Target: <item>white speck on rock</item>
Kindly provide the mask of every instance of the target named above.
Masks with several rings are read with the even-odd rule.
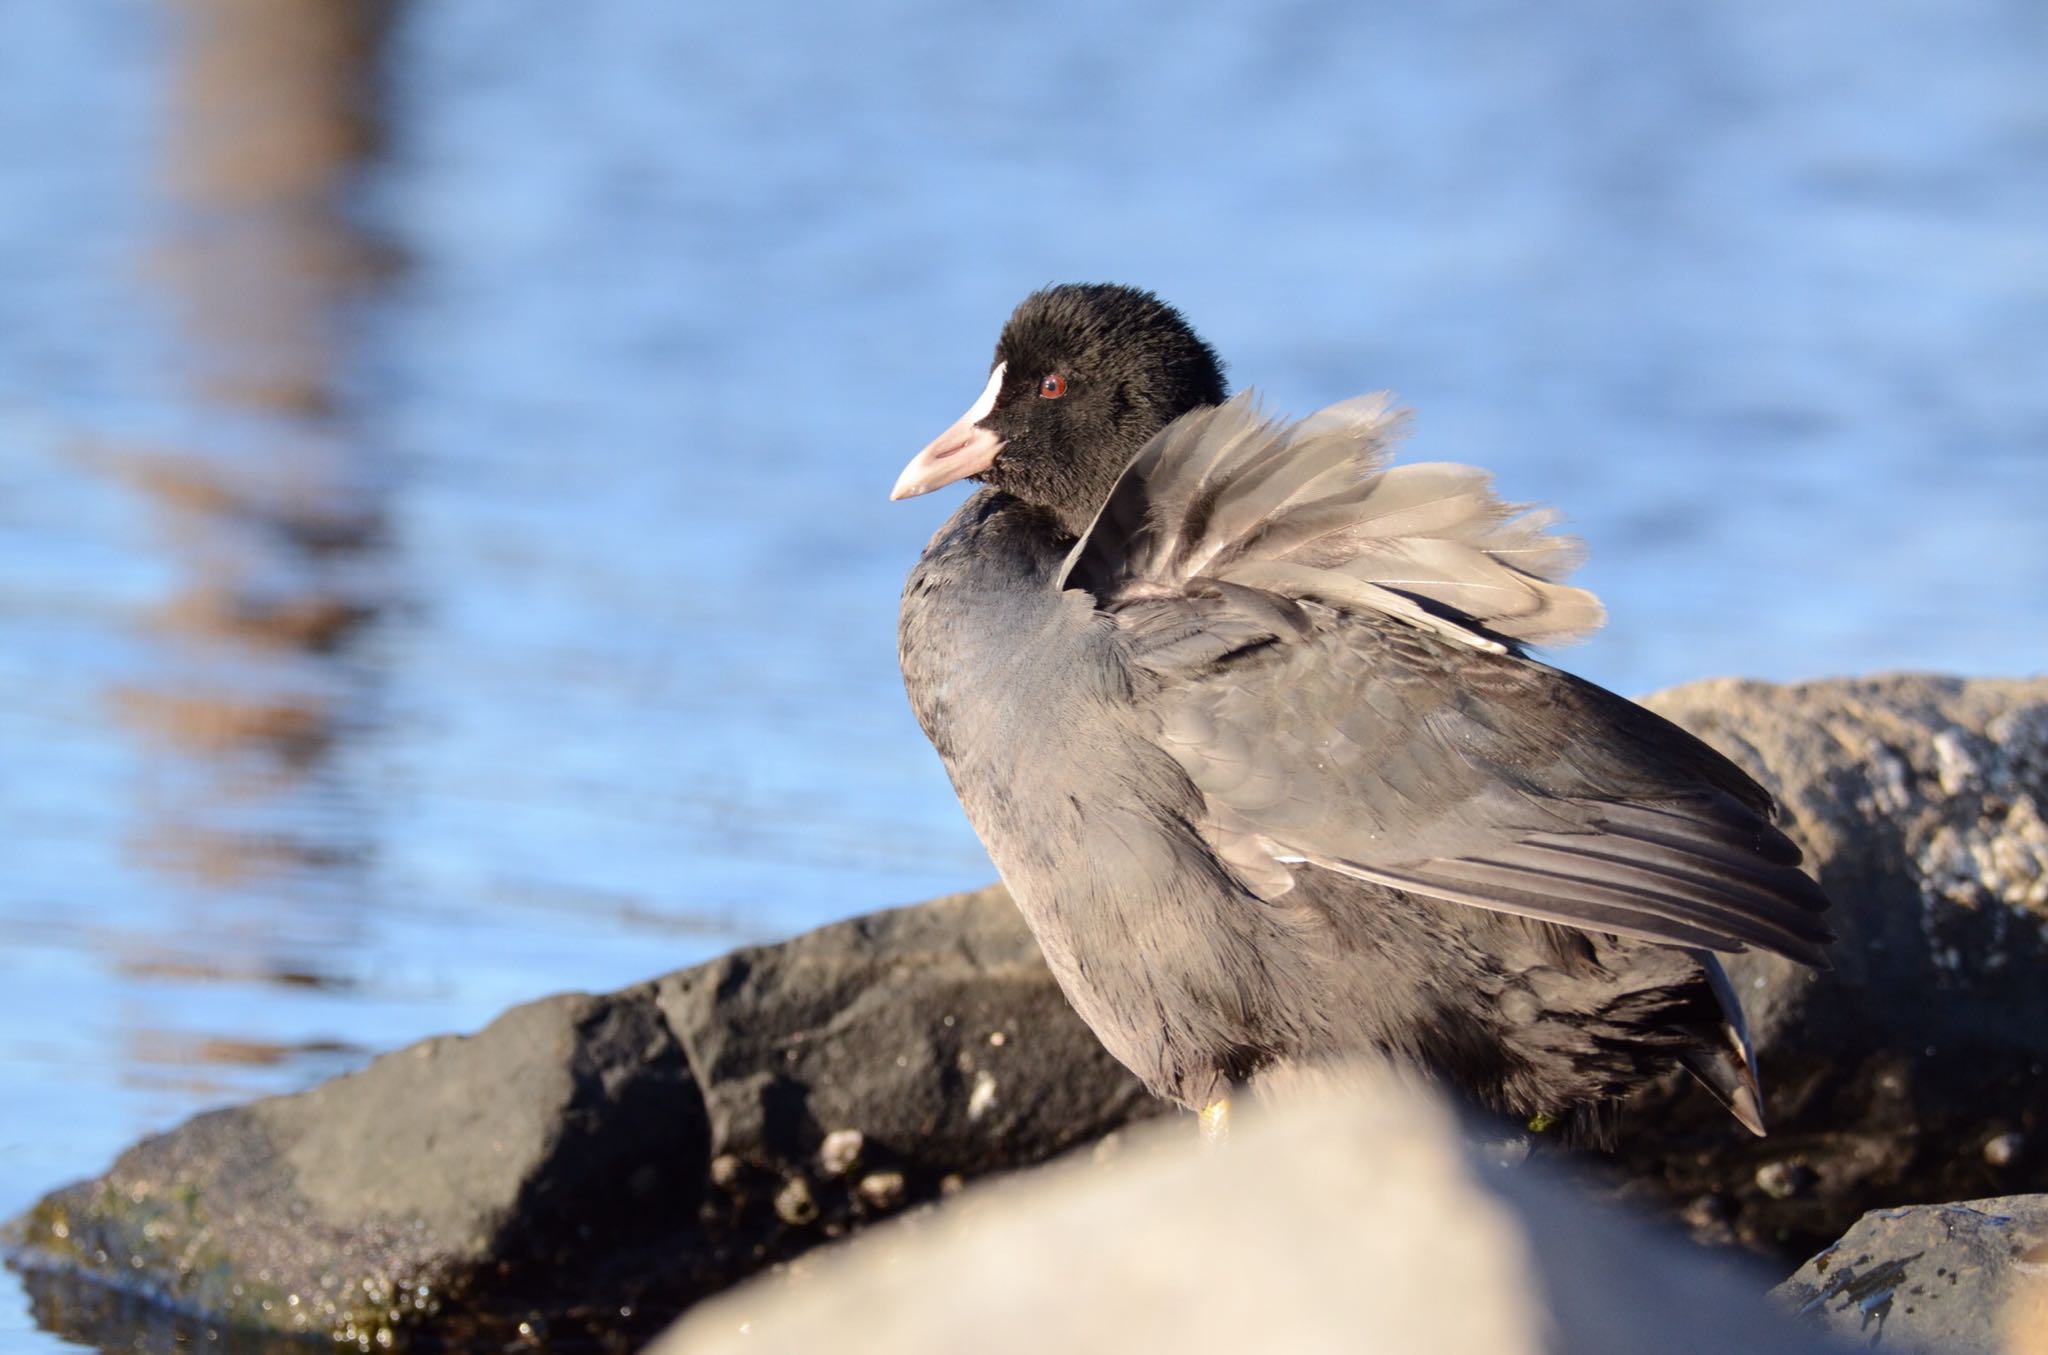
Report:
[[[803,1226],[815,1221],[819,1211],[807,1180],[800,1176],[790,1179],[776,1196],[774,1203],[776,1213],[785,1223],[794,1226]]]
[[[906,1184],[904,1175],[898,1171],[881,1171],[867,1174],[861,1179],[856,1188],[861,1197],[875,1209],[890,1209],[900,1203],[905,1194]]]
[[[1776,1161],[1763,1164],[1757,1169],[1754,1179],[1757,1186],[1765,1195],[1778,1200],[1787,1199],[1799,1193],[1801,1187],[1800,1174],[1797,1168],[1788,1162]]]
[[[1903,812],[1912,804],[1910,769],[1904,761],[1891,752],[1880,749],[1873,752],[1868,764],[1871,783],[1868,798],[1869,806],[1880,814],[1895,815]]]
[[[1936,762],[1937,778],[1944,793],[1951,795],[1959,794],[1977,784],[1982,774],[1982,766],[1971,750],[1964,733],[1951,727],[1935,735],[1931,740]]]
[[[993,1075],[986,1070],[982,1070],[977,1073],[967,1104],[967,1113],[970,1121],[980,1120],[996,1102],[997,1083]]]
[[[817,1156],[822,1174],[829,1178],[843,1176],[856,1164],[864,1148],[864,1135],[859,1129],[846,1128],[832,1131],[824,1137]]]

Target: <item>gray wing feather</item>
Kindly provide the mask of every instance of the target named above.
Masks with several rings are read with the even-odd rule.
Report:
[[[1385,468],[1386,450],[1401,423],[1382,396],[1347,402],[1291,426],[1265,421],[1245,397],[1177,421],[1139,453],[1064,567],[1060,586],[1086,590],[1117,629],[1164,749],[1203,796],[1201,830],[1222,865],[1261,898],[1289,893],[1297,870],[1314,867],[1457,904],[1715,952],[1758,946],[1824,964],[1826,897],[1798,870],[1799,850],[1773,826],[1771,798],[1738,768],[1682,730],[1620,697],[1519,656],[1516,643],[1575,635],[1600,624],[1599,603],[1559,580],[1579,558],[1576,544],[1551,532],[1553,517],[1501,503],[1484,472],[1450,464]]]
[[[1202,830],[1249,891],[1271,898],[1293,886],[1270,869],[1314,866],[1412,894],[1651,941],[1713,950],[1770,949],[1810,964],[1824,965],[1826,896],[1798,869],[1799,849],[1773,825],[1770,797],[1737,768],[1689,734],[1619,697],[1536,663],[1456,645],[1437,634],[1303,603],[1304,630],[1256,626],[1223,595],[1194,593],[1183,605],[1231,621],[1217,629],[1239,643],[1198,670],[1153,668],[1160,746],[1181,766],[1209,808]]]
[[[1559,582],[1579,561],[1579,544],[1552,531],[1555,515],[1501,502],[1483,470],[1438,462],[1387,468],[1387,454],[1407,421],[1383,393],[1337,404],[1294,424],[1263,419],[1249,394],[1178,419],[1138,453],[1066,563],[1059,586],[1085,589],[1100,599],[1171,595],[1202,577],[1353,608],[1370,608],[1497,652],[1514,642],[1566,642],[1599,627],[1604,611],[1591,593]]]

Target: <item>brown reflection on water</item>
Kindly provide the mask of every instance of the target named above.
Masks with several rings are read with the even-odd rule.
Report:
[[[195,341],[195,373],[204,391],[227,404],[317,415],[337,408],[337,377],[348,364],[345,303],[383,272],[381,255],[348,218],[346,196],[360,167],[379,150],[377,64],[393,8],[380,0],[175,0],[171,7],[181,30],[166,148],[166,187],[183,214],[161,259],[165,279],[182,301],[186,328]],[[315,487],[341,466],[297,466]]]
[[[273,967],[260,970],[236,969],[217,961],[195,960],[183,957],[169,958],[134,957],[120,965],[120,972],[129,977],[144,979],[169,979],[200,982],[235,981],[314,990],[344,990],[348,983],[328,975],[283,967]]]
[[[392,254],[360,225],[354,200],[380,144],[378,69],[395,7],[384,0],[165,0],[172,35],[158,182],[162,226],[144,264],[141,305],[168,315],[177,338],[175,442],[89,448],[86,464],[130,486],[151,505],[151,542],[172,580],[142,618],[149,660],[105,691],[108,716],[141,744],[146,772],[137,787],[127,849],[160,880],[177,922],[111,940],[116,970],[157,983],[235,982],[320,990],[350,985],[326,965],[357,933],[370,845],[359,793],[335,755],[346,734],[365,725],[374,706],[374,672],[350,651],[390,602],[382,469],[354,414],[365,305],[393,270]],[[122,1013],[131,1068],[267,1065],[338,1045],[265,1045],[250,1032],[184,1033],[147,997]]]
[[[291,1044],[232,1038],[183,1036],[165,1032],[152,1032],[138,1051],[147,1063],[240,1066],[276,1066],[309,1054],[336,1054],[350,1052],[352,1047],[341,1041],[319,1040]]]

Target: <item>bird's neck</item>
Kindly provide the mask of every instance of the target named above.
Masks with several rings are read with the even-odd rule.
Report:
[[[1055,532],[1064,539],[1062,549],[1087,532],[1130,458],[1110,455],[1088,464],[1016,464],[1005,466],[1000,457],[983,481],[1016,501],[1020,510],[1028,510],[1047,533]]]

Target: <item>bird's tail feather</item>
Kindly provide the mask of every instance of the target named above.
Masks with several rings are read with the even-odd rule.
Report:
[[[1761,1138],[1766,1132],[1754,1050],[1737,995],[1718,959],[1711,952],[1700,950],[1691,952],[1701,966],[1720,1008],[1721,1018],[1717,1028],[1700,1030],[1702,1042],[1687,1049],[1682,1056],[1683,1065],[1747,1128]]]

